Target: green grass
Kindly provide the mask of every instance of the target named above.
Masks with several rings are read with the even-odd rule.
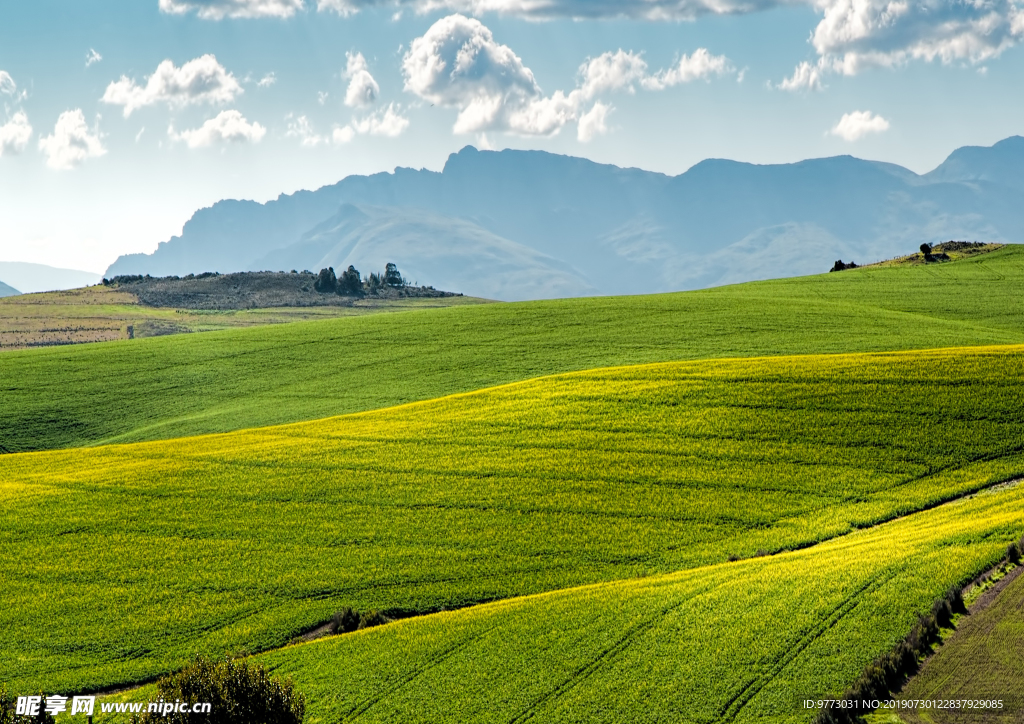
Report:
[[[280,645],[344,607],[421,612],[596,582],[651,575],[721,563],[728,558],[806,545],[949,499],[1024,471],[1024,385],[1024,349],[987,348],[889,354],[726,360],[599,370],[549,378],[392,409],[275,428],[131,445],[0,456],[0,581],[0,678],[20,688],[72,689],[137,681],[178,666],[194,652],[254,651]]]
[[[1009,246],[985,255],[942,265],[869,269],[668,295],[579,299],[452,308],[171,337],[4,353],[0,358],[0,450],[9,452],[167,438],[305,420],[422,400],[553,373],[613,365],[702,358],[899,349],[1024,342],[1024,246]]]
[[[515,599],[419,618],[265,653],[256,658],[279,676],[292,678],[308,700],[307,724],[343,722],[401,722],[405,724],[482,724],[530,721],[561,723],[647,722],[718,724],[729,722],[809,722],[817,710],[803,708],[803,699],[838,698],[866,664],[893,645],[949,586],[961,583],[992,563],[1020,530],[1024,487],[959,501],[799,551],[636,580],[626,580]],[[111,697],[128,701],[146,701],[153,687]],[[992,647],[1013,659],[1012,644],[1019,636]]]
[[[1021,693],[1024,680],[1021,653],[1024,649],[1024,577],[1018,576],[982,610],[960,619],[957,630],[926,663],[898,696],[898,700],[919,699],[950,700],[1002,700],[1002,710],[915,710],[900,713],[906,724],[961,722],[972,724],[998,724],[1019,722],[1024,714],[1024,698]]]

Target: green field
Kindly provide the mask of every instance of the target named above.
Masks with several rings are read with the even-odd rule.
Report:
[[[0,354],[0,453],[174,437],[313,419],[443,396],[553,373],[614,365],[701,358],[929,348],[968,345],[1024,343],[1024,247],[1014,245],[977,257],[935,266],[859,269],[838,273],[666,295],[579,299],[443,309],[91,345],[20,351]]]
[[[400,722],[408,724],[539,722],[647,722],[719,724],[723,722],[807,722],[817,711],[803,708],[803,700],[838,696],[868,662],[893,645],[948,586],[962,582],[993,562],[1021,527],[1022,486],[944,505],[797,552],[716,565],[667,575],[595,585],[488,604],[455,612],[441,613],[273,651],[256,657],[277,675],[291,677],[307,696],[309,724],[341,722]],[[150,688],[113,697],[118,700],[145,701]]]
[[[899,713],[902,720],[908,724],[1010,724],[1024,719],[1024,697],[1021,690],[1024,642],[1024,577],[1018,576],[983,609],[961,619],[956,632],[925,664],[899,695],[898,700],[922,699],[939,700],[1002,701],[1001,709],[911,710]]]
[[[179,665],[194,652],[252,651],[278,646],[345,606],[419,612],[576,586],[720,564],[729,557],[800,547],[938,503],[1024,472],[1024,387],[1006,382],[1024,377],[1024,348],[1014,347],[885,354],[725,360],[608,369],[548,378],[403,407],[281,427],[141,444],[0,456],[0,495],[6,512],[0,527],[0,631],[0,678],[19,688],[81,689],[137,681]]]
[[[838,696],[875,656],[891,647],[948,586],[962,582],[996,560],[1021,526],[1022,487],[935,509],[801,551],[650,578],[553,593],[416,619],[269,653],[259,658],[281,675],[292,676],[312,701],[309,722],[496,723],[530,721],[560,723],[646,722],[720,724],[726,722],[808,722],[816,712],[802,708],[802,700]]]

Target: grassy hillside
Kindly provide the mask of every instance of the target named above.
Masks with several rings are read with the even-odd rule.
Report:
[[[20,688],[70,689],[133,681],[173,668],[191,653],[254,650],[280,645],[344,607],[420,612],[590,583],[663,573],[804,545],[937,503],[1024,471],[1024,387],[1006,383],[1024,377],[1024,349],[1019,347],[885,354],[692,362],[603,370],[543,379],[420,404],[309,423],[206,437],[97,448],[0,456],[0,496],[6,513],[0,521],[0,676]]]
[[[1024,342],[1024,246],[1009,246],[979,257],[935,266],[869,269],[668,295],[580,299],[456,308],[115,343],[0,354],[0,451],[17,451],[166,438],[304,420],[428,399],[546,374],[604,366],[697,358],[899,349]]]
[[[93,286],[77,289],[24,295],[0,299],[0,352],[29,348],[67,345],[129,339],[128,326],[132,326],[135,339],[175,334],[211,331],[289,322],[356,316],[385,311],[400,311],[480,303],[485,300],[463,297],[426,299],[360,300],[349,306],[322,306],[201,310],[179,307],[159,308],[143,305],[130,286],[120,287]]]
[[[540,722],[647,722],[719,724],[726,722],[809,722],[817,712],[803,707],[802,700],[838,697],[869,661],[893,645],[949,586],[964,582],[999,556],[1020,529],[1024,488],[1017,487],[942,506],[797,552],[711,566],[663,576],[615,582],[493,603],[460,611],[437,614],[269,652],[257,658],[280,676],[291,676],[308,698],[308,724],[343,722],[393,722],[433,724]],[[132,701],[145,700],[145,691],[120,696]]]
[[[1024,576],[1017,576],[988,606],[960,620],[957,631],[927,662],[901,693],[898,699],[971,700],[1002,701],[1001,709],[904,711],[899,715],[906,724],[943,724],[955,722],[966,724],[1008,724],[1021,721],[1024,716],[1022,653],[1024,649]]]

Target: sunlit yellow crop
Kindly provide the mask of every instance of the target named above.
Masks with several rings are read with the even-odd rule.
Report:
[[[891,354],[748,359],[625,367],[558,376],[370,413],[220,435],[109,447],[0,456],[0,581],[0,678],[15,688],[79,689],[137,681],[176,667],[193,653],[251,652],[280,645],[344,607],[419,613],[581,585],[686,570],[808,545],[932,505],[1024,472],[1024,348],[1010,347]]]

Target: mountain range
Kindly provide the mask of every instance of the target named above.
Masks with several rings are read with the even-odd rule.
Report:
[[[960,147],[933,171],[920,175],[898,165],[843,156],[766,166],[710,158],[676,177],[537,151],[481,151],[469,146],[450,156],[441,172],[398,168],[392,173],[347,177],[336,184],[280,197],[265,204],[227,199],[195,213],[178,236],[160,244],[154,253],[121,256],[105,274],[183,275],[188,273],[357,267],[365,274],[394,261],[407,279],[472,295],[508,300],[600,294],[629,294],[691,289],[751,280],[825,272],[837,258],[863,263],[914,251],[920,243],[959,239],[1008,243],[1024,237],[1024,139],[1017,135],[989,147]]]

